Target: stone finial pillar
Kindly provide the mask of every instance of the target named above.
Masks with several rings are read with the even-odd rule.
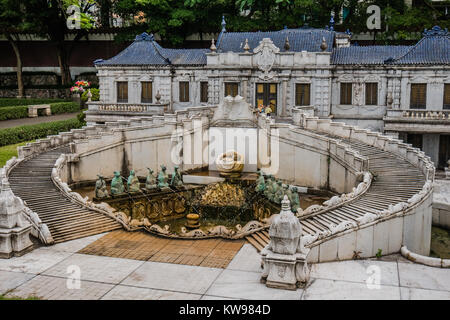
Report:
[[[292,212],[290,206],[290,202],[285,194],[282,203],[282,208],[280,214],[274,218],[269,230],[270,242],[261,252],[263,267],[263,273],[261,278],[261,282],[265,283],[267,287],[294,290],[298,287],[304,287],[309,279],[309,270],[306,261],[309,250],[303,247],[301,238],[302,228],[299,221]]]
[[[0,258],[9,258],[13,256],[18,256],[22,255],[31,249],[33,245],[29,238],[31,230],[31,225],[23,216],[25,207],[21,199],[14,195],[10,187],[8,180],[5,177],[2,181],[2,186],[0,196]]]

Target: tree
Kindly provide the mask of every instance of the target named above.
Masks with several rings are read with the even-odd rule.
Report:
[[[16,68],[18,88],[18,97],[24,97],[24,87],[22,73],[22,62],[19,43],[20,42],[19,33],[29,31],[29,29],[24,18],[23,7],[23,0],[0,0],[0,27],[1,33],[5,36],[12,47],[16,57]]]
[[[93,0],[27,0],[25,3],[25,9],[29,22],[34,30],[37,34],[47,38],[56,45],[57,56],[61,74],[62,85],[66,85],[71,83],[71,78],[69,62],[71,52],[75,43],[87,34],[87,30],[93,27],[93,18],[89,12],[96,2]],[[80,16],[67,14],[67,9],[72,5],[80,7]],[[70,30],[67,25],[71,19],[77,19],[80,23],[77,29]],[[75,37],[69,47],[65,41],[66,35],[70,33],[75,33]]]

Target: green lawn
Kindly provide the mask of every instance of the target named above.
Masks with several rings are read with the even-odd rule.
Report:
[[[28,142],[24,142],[20,143],[14,144],[0,147],[0,167],[3,167],[8,160],[12,157],[15,156],[17,157],[17,147],[25,145]],[[32,141],[27,141],[30,142]]]

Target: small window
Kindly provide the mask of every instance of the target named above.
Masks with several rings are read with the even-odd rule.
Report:
[[[200,85],[200,102],[204,102],[207,103],[208,101],[208,82],[201,82]]]
[[[127,103],[128,101],[128,82],[123,82],[117,82],[117,102],[122,103]]]
[[[377,105],[378,103],[378,83],[366,83],[365,88],[365,95],[366,105]]]
[[[141,92],[141,103],[152,103],[152,82],[145,81],[147,82],[141,82],[141,87],[142,85]]]
[[[410,108],[413,109],[425,109],[426,107],[426,93],[427,85],[425,84],[411,84],[411,89]]]
[[[449,110],[450,108],[450,84],[445,84],[444,87],[444,96],[443,109]]]
[[[183,81],[181,82],[179,82],[179,102],[189,102],[189,82]]]
[[[340,89],[341,87],[340,94],[340,104],[343,105],[351,105],[352,103],[352,83],[341,83]]]
[[[225,96],[230,96],[234,97],[238,95],[238,83],[225,83]]]
[[[296,84],[296,100],[295,104],[299,106],[306,106],[310,105],[310,84]]]

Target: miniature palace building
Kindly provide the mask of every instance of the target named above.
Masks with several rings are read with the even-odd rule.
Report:
[[[138,35],[133,43],[117,55],[107,60],[95,60],[100,86],[100,101],[90,103],[87,118],[88,123],[101,123],[134,117],[162,114],[195,106],[219,105],[226,96],[241,96],[253,107],[270,105],[275,116],[290,119],[293,107],[299,107],[320,118],[332,118],[336,121],[378,131],[400,139],[422,149],[438,167],[444,167],[450,155],[450,39],[448,31],[436,26],[424,32],[422,39],[412,46],[359,46],[350,44],[351,34],[336,32],[330,29],[299,28],[268,32],[226,32],[224,20],[221,33],[209,49],[169,49],[161,47],[151,35],[145,33]]]

